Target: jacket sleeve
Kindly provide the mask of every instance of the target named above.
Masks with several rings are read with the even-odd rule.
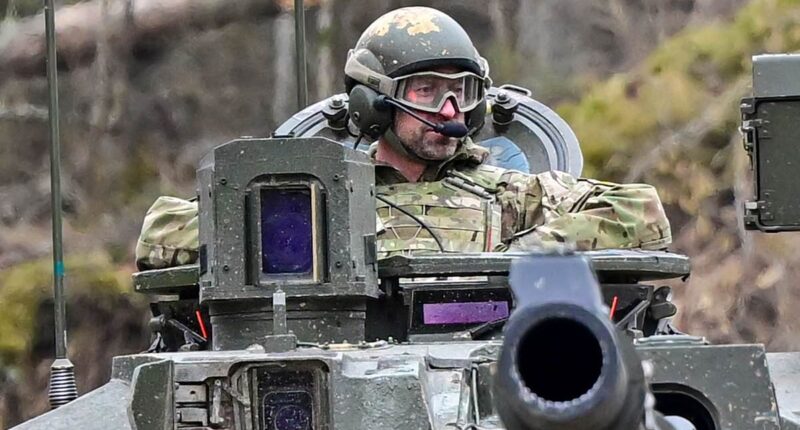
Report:
[[[199,244],[198,217],[198,202],[163,196],[157,199],[146,214],[135,252],[137,269],[142,270],[158,269],[194,263],[197,261]]]
[[[553,171],[535,175],[510,174],[506,181],[501,182],[502,192],[500,198],[504,213],[504,240],[510,250],[524,250],[563,244],[573,246],[580,250],[619,248],[664,249],[671,243],[670,225],[656,191],[652,186],[641,184],[617,184],[586,179],[577,179],[565,173]]]

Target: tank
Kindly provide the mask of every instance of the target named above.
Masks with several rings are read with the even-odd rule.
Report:
[[[702,338],[677,332],[669,322],[677,310],[663,281],[690,275],[690,259],[670,252],[622,250],[536,254],[449,253],[377,258],[373,167],[356,140],[330,140],[347,132],[346,100],[339,95],[297,114],[268,139],[239,139],[216,147],[202,160],[198,170],[200,244],[198,264],[134,273],[134,288],[152,299],[154,342],[149,352],[115,358],[110,382],[68,404],[16,427],[20,429],[228,429],[232,430],[425,429],[505,429],[790,430],[800,428],[799,354],[766,352],[762,344],[713,345]],[[756,57],[754,96],[742,102],[746,148],[750,151],[756,171],[758,198],[748,205],[747,225],[767,231],[797,228],[794,200],[777,198],[787,192],[797,152],[799,87],[795,78],[800,70],[800,56]],[[567,126],[551,111],[538,108],[524,91],[494,89],[492,119],[481,132],[485,140],[506,138],[525,154],[532,171],[557,164],[580,170],[581,161],[568,158],[575,134],[552,132]],[[781,141],[779,157],[758,143]]]

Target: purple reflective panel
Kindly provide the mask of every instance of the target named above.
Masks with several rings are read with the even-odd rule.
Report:
[[[308,273],[312,270],[313,259],[311,209],[311,198],[309,189],[291,189],[287,190],[273,189],[261,189],[261,231],[262,271],[267,274],[277,274],[284,273],[295,274]]]
[[[436,303],[423,304],[423,318],[424,324],[455,324],[476,323],[493,321],[498,319],[508,317],[509,313],[508,302],[503,301],[493,302],[487,302]]]

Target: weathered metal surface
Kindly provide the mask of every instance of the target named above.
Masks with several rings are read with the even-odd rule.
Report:
[[[770,373],[782,420],[782,430],[796,430],[800,429],[800,386],[800,354],[796,353],[770,353],[766,354]]]
[[[173,361],[163,360],[139,365],[133,372],[131,385],[132,389],[129,407],[129,417],[133,427],[137,429],[160,430],[169,430],[173,428],[175,420],[175,409],[174,405],[176,389],[173,385]]]
[[[374,258],[375,229],[374,168],[366,154],[348,149],[321,138],[277,139],[240,139],[216,147],[211,156],[205,158],[198,173],[200,195],[199,206],[201,250],[200,255],[200,302],[208,306],[211,322],[217,336],[213,336],[212,349],[241,349],[253,344],[263,344],[271,331],[271,295],[280,288],[286,295],[288,306],[324,303],[327,309],[317,322],[293,313],[289,315],[289,329],[295,329],[301,341],[320,342],[364,339],[364,301],[378,295],[377,269]],[[308,196],[309,234],[311,261],[307,270],[299,272],[268,273],[264,256],[275,251],[264,238],[264,217],[276,197],[265,197],[265,192],[282,192],[301,189]],[[293,228],[282,228],[281,232],[296,231],[296,223]]]
[[[379,274],[380,278],[395,277],[455,276],[484,275],[504,275],[508,273],[511,262],[527,254],[515,253],[477,253],[473,254],[436,254],[413,256],[396,256],[383,260],[379,264]],[[588,258],[593,268],[601,278],[612,276],[625,276],[637,281],[667,279],[687,276],[690,272],[690,265],[688,257],[668,252],[632,250],[604,250],[579,253]]]
[[[282,285],[288,297],[308,295],[377,295],[374,271],[364,259],[366,245],[362,236],[375,231],[374,199],[371,198],[374,170],[366,154],[351,151],[320,138],[303,139],[249,139],[232,141],[214,148],[211,184],[200,184],[211,191],[212,196],[200,196],[200,216],[214,220],[211,233],[214,237],[208,244],[211,270],[201,276],[210,283],[201,285],[201,301],[212,301],[256,299],[268,299],[275,288]],[[258,229],[250,206],[257,198],[253,193],[264,176],[274,178],[313,177],[325,193],[326,203],[325,224],[329,226],[323,239],[328,248],[319,282],[307,282],[293,279],[261,281],[258,274],[258,261],[253,261],[261,244],[255,239]],[[206,223],[200,223],[201,237]],[[314,151],[307,150],[314,143]]]
[[[470,403],[476,400],[483,405],[477,420],[486,429],[504,429],[494,410],[485,404],[493,402],[486,378],[488,373],[476,372],[474,387],[472,369],[485,363],[491,367],[497,358],[500,343],[496,340],[406,345],[386,345],[360,349],[358,345],[341,345],[332,349],[304,348],[289,352],[267,354],[256,350],[246,351],[195,352],[130,356],[117,358],[115,373],[132,374],[135,366],[152,367],[144,361],[165,360],[175,367],[171,378],[160,370],[152,374],[162,376],[145,384],[143,379],[133,388],[143,398],[158,394],[147,413],[152,417],[178,406],[178,399],[190,403],[180,408],[212,410],[214,381],[221,380],[220,386],[241,396],[242,402],[251,397],[251,392],[237,392],[234,375],[247,363],[257,367],[261,363],[283,363],[282,367],[291,367],[294,363],[321,362],[326,364],[329,373],[326,385],[331,412],[329,428],[354,430],[381,428],[444,430],[455,428],[447,423],[464,424],[473,419]],[[677,386],[687,387],[700,394],[716,413],[719,430],[793,429],[795,415],[787,413],[784,427],[778,427],[778,409],[771,397],[770,375],[781,381],[776,386],[782,412],[795,410],[797,397],[790,394],[797,381],[799,354],[769,354],[769,363],[775,370],[767,371],[767,356],[759,345],[709,346],[664,345],[660,347],[639,347],[637,351],[654,364],[653,384],[656,391]],[[125,415],[132,388],[122,380],[115,380],[67,406],[23,425],[19,429],[130,429]],[[196,403],[187,391],[199,384],[207,387],[207,402]],[[169,400],[157,392],[169,381],[176,398]],[[241,429],[251,429],[251,425],[243,421]],[[233,401],[228,397],[222,406]]]
[[[19,430],[106,430],[110,429],[119,430],[133,430],[128,419],[128,404],[131,394],[129,384],[122,380],[112,379],[111,381],[99,388],[58,409],[40,416],[13,428]]]
[[[168,295],[179,294],[197,285],[199,278],[199,266],[195,264],[162,269],[152,270],[134,273],[132,277],[135,291],[146,294],[163,295]]]
[[[797,167],[800,162],[800,154],[796,144],[800,136],[800,128],[795,127],[800,116],[800,94],[791,98],[757,99],[746,99],[742,101],[743,129],[745,142],[754,172],[755,199],[744,203],[744,226],[749,229],[757,229],[768,232],[791,231],[800,229],[800,208],[794,187]]]
[[[781,428],[778,412],[778,405],[775,401],[764,349],[762,345],[690,345],[674,344],[666,340],[659,346],[645,346],[637,348],[643,360],[650,360],[655,368],[651,382],[654,393],[678,393],[692,398],[708,408],[716,428],[736,430],[776,430]]]
[[[800,74],[800,55],[794,54],[772,54],[770,55],[757,55],[753,57],[753,91],[755,97],[772,97],[793,96],[800,95],[800,82],[797,78]]]
[[[800,55],[759,55],[753,57],[753,97],[741,101],[742,124],[741,128],[744,140],[744,147],[750,158],[754,181],[755,199],[745,202],[743,222],[746,228],[772,232],[800,230],[800,203],[796,191],[796,173],[800,158],[797,143],[800,138],[798,123],[800,116],[800,84],[797,78],[800,73]]]
[[[525,254],[504,253],[477,253],[452,255],[438,254],[415,256],[396,256],[379,261],[379,277],[401,277],[441,275],[504,275],[508,273],[510,262]],[[594,269],[603,274],[630,274],[642,281],[675,278],[687,276],[691,271],[689,258],[682,255],[657,251],[624,250],[583,251],[581,254],[589,258]],[[151,294],[174,294],[185,291],[185,287],[197,284],[199,279],[199,268],[196,264],[172,268],[140,272],[133,274],[135,291]]]
[[[150,354],[142,354],[140,355],[127,355],[114,357],[112,361],[111,380],[118,379],[130,383],[133,379],[133,372],[138,366],[149,363],[157,362],[163,360],[156,355]]]

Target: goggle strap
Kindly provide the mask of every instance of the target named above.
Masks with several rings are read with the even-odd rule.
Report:
[[[345,66],[345,74],[362,83],[371,87],[380,93],[388,95],[393,94],[396,88],[397,81],[387,76],[374,71],[360,63],[355,57],[351,51]]]

